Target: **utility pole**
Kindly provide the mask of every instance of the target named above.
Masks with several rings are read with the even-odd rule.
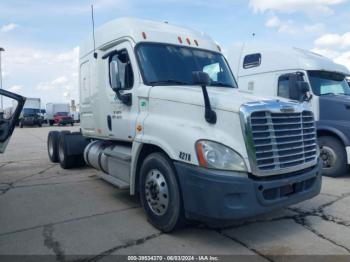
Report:
[[[0,48],[0,89],[3,89],[2,82],[2,67],[1,54],[4,50],[5,52],[5,49],[1,47]],[[3,111],[3,97],[1,94],[1,108]]]

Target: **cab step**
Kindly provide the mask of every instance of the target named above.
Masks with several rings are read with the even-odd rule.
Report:
[[[115,177],[111,175],[103,174],[99,174],[98,176],[102,179],[114,185],[115,186],[120,189],[129,189],[130,185],[124,181]]]

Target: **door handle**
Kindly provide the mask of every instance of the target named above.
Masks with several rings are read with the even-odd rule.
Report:
[[[112,119],[110,115],[107,116],[107,122],[108,128],[111,132],[112,130]]]

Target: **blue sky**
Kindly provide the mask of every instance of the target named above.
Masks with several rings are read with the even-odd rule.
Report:
[[[90,6],[93,2],[95,9],[95,21],[96,27],[117,17],[128,16],[163,21],[196,29],[208,33],[225,49],[236,42],[252,41],[277,45],[291,45],[318,52],[350,67],[350,2],[346,0],[241,0],[234,1],[224,0],[150,0],[146,1],[126,0],[97,0],[93,1],[79,0],[44,1],[34,0],[29,1],[19,0],[0,0],[0,45],[7,50],[3,54],[3,88],[17,92],[29,97],[42,97],[43,103],[65,101],[78,98],[77,76],[77,66],[78,46],[81,40],[91,33],[91,21]]]

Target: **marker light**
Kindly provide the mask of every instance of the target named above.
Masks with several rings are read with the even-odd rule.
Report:
[[[182,40],[180,36],[178,36],[178,40],[180,44],[182,44]]]
[[[142,36],[145,40],[147,37],[145,32],[142,32]]]
[[[196,40],[194,40],[195,45],[198,46],[198,41]]]
[[[217,44],[217,48],[221,53],[221,47],[218,45]]]
[[[186,42],[190,45],[191,45],[191,43],[189,39],[190,38],[186,38]]]

